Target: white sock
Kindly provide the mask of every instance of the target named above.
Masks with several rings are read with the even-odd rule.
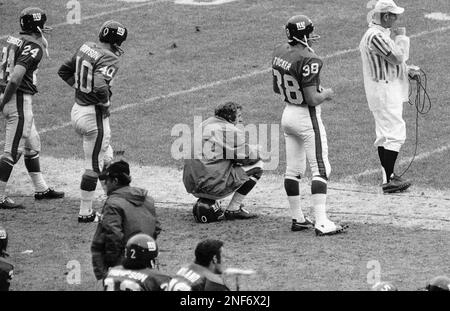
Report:
[[[301,208],[300,207],[300,196],[287,196],[290,208],[290,212],[292,219],[297,221],[298,222],[304,222],[305,220],[304,215]]]
[[[46,183],[41,172],[30,172],[28,173],[32,181],[36,192],[41,192],[45,191],[49,188]]]
[[[312,197],[312,203],[314,211],[315,219],[315,223],[318,225],[325,223],[329,221],[326,214],[326,201],[327,195],[325,194],[320,193],[318,194],[314,194],[310,197]]]
[[[382,183],[384,184],[387,183],[387,178],[386,173],[384,167],[381,167],[382,173],[382,181],[383,179]]]
[[[106,182],[105,180],[100,180],[101,186],[104,191],[104,194],[107,195],[107,191]]]
[[[95,191],[89,191],[81,190],[81,195],[80,208],[79,215],[86,216],[91,214],[92,212],[93,199],[95,194]]]
[[[226,210],[237,210],[239,209],[242,202],[246,196],[241,194],[237,192],[235,192],[232,199],[231,200]]]
[[[7,187],[7,182],[0,181],[0,195],[5,195],[6,185]]]

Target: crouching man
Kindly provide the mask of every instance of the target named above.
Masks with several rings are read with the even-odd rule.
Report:
[[[246,141],[245,132],[237,125],[242,122],[242,106],[233,102],[227,102],[218,106],[215,110],[215,116],[207,119],[200,124],[202,136],[201,150],[196,150],[194,145],[194,156],[190,159],[185,159],[183,175],[183,181],[187,192],[192,194],[199,199],[194,206],[193,212],[196,219],[201,222],[209,222],[224,219],[230,220],[239,219],[249,219],[257,216],[245,210],[242,203],[247,194],[253,189],[263,172],[263,163],[259,155],[259,147],[250,145]],[[216,201],[226,197],[233,193],[235,193],[224,212]]]

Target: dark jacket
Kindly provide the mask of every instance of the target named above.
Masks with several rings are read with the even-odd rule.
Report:
[[[245,133],[242,128],[231,123],[221,118],[211,117],[200,124],[202,136],[202,143],[197,150],[194,142],[193,147],[193,159],[185,159],[183,173],[183,182],[188,193],[192,193],[195,197],[217,200],[225,197],[237,190],[240,186],[246,182],[249,178],[241,166],[254,164],[260,160],[256,146],[250,146],[246,140]]]
[[[10,286],[10,282],[13,276],[13,265],[4,259],[0,257],[0,291],[8,291]]]
[[[125,245],[129,238],[138,232],[145,233],[156,239],[161,230],[160,224],[157,217],[153,198],[147,195],[147,191],[140,188],[126,186],[115,190],[109,194],[102,211],[102,216],[95,233],[91,247],[93,267],[95,276],[99,280],[104,278],[109,268],[121,264],[123,259]]]

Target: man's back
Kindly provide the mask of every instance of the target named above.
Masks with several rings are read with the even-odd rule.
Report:
[[[26,72],[18,89],[24,93],[34,95],[37,91],[37,76],[36,76],[39,63],[41,61],[43,53],[43,48],[41,42],[29,35],[22,34],[20,35],[9,36],[7,40],[7,46],[3,47],[0,66],[0,92],[3,92],[13,72],[15,65],[20,65],[26,68]]]
[[[126,269],[122,266],[117,266],[110,269],[104,281],[105,291],[162,291],[171,279],[170,277],[156,270],[147,268],[138,270],[134,270]]]
[[[206,268],[197,264],[193,263],[186,267],[181,268],[177,273],[171,280],[167,289],[169,291],[229,291],[229,288],[225,285],[221,276],[213,273]]]
[[[75,97],[77,103],[84,106],[89,105],[95,105],[99,103],[105,103],[109,100],[112,81],[116,74],[119,68],[119,57],[107,49],[96,43],[90,42],[86,42],[80,47],[70,60],[66,61],[58,73],[66,82],[73,74],[76,82],[73,86],[76,90]]]
[[[320,86],[320,80],[319,75],[323,64],[321,59],[314,53],[305,47],[298,44],[294,46],[285,43],[276,47],[273,53],[272,63],[273,81],[273,88],[274,92],[283,96],[285,102],[292,104],[299,105],[303,104],[303,88],[310,86]]]

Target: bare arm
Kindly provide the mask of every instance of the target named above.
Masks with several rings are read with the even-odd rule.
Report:
[[[318,92],[317,88],[314,84],[314,86],[308,86],[303,88],[304,99],[306,103],[310,106],[314,107],[319,105],[325,101],[327,100],[331,100],[334,93],[331,88],[324,89],[320,92]]]

